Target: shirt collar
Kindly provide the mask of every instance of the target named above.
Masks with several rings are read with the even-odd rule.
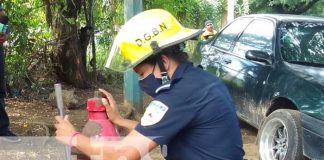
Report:
[[[158,87],[155,92],[158,93],[161,91],[165,90],[169,90],[172,86],[173,83],[174,85],[174,83],[182,78],[185,71],[189,66],[193,66],[191,65],[193,64],[187,61],[181,63],[177,66],[176,70],[173,75],[170,81],[172,82],[159,86],[161,87]]]
[[[180,63],[176,69],[176,70],[173,75],[171,79],[171,83],[174,81],[178,80],[182,78],[185,71],[189,66],[193,66],[191,65],[193,64],[187,61]]]

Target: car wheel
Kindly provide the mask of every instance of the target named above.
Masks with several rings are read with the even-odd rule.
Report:
[[[258,133],[258,142],[260,158],[263,160],[300,160],[304,159],[302,147],[302,132],[301,127],[300,114],[298,111],[285,109],[279,109],[270,114],[265,120],[262,125],[261,129]]]

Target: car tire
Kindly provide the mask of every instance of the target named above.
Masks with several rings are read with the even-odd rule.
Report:
[[[283,109],[279,109],[270,114],[265,120],[262,124],[261,128],[258,133],[258,145],[259,149],[260,159],[265,160],[304,160],[302,145],[302,133],[300,115],[299,111],[293,110]]]

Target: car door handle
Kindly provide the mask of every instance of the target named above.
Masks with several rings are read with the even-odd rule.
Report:
[[[225,64],[229,64],[233,61],[230,59],[226,59],[224,60]]]

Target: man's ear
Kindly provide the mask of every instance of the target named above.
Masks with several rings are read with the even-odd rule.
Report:
[[[170,62],[169,58],[165,55],[161,55],[161,58],[166,70],[170,69],[169,68]]]

